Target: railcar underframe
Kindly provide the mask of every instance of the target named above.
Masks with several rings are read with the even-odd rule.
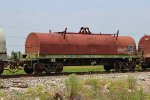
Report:
[[[132,70],[133,72],[136,66],[136,56],[122,55],[40,55],[32,54],[30,55],[26,55],[26,57],[22,59],[22,63],[20,64],[24,67],[24,71],[29,74],[33,73],[41,74],[43,72],[49,73],[53,72],[58,73],[58,72],[62,72],[63,68],[63,66],[74,66],[91,65],[103,65],[105,70],[108,71],[112,69],[115,69],[117,71],[122,71],[126,69]]]

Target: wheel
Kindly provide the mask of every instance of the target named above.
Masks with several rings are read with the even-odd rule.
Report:
[[[33,72],[33,68],[29,66],[26,64],[22,65],[24,66],[24,69],[25,73],[30,74],[34,73]]]
[[[35,74],[40,74],[44,71],[45,65],[43,63],[37,62],[39,63],[35,63],[33,66],[33,70]]]
[[[56,74],[58,71],[58,73],[63,71],[63,64],[62,63],[58,63],[57,65],[56,63]]]
[[[147,65],[143,64],[142,63],[141,67],[144,71],[145,70],[147,69]]]
[[[106,71],[110,71],[111,67],[110,65],[104,65],[104,70]]]

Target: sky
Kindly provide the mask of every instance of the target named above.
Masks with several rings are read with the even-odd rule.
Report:
[[[119,35],[130,36],[132,36],[138,44],[139,39],[145,34],[150,34],[150,0],[0,0],[0,27],[5,31],[6,35],[6,40],[8,55],[12,51],[20,51],[24,53],[25,42],[26,38],[30,32],[47,32],[52,29],[52,32],[58,31],[62,31],[66,28],[68,28],[68,31],[77,32],[79,31],[80,27],[84,26],[85,27],[89,27],[91,31],[91,32],[96,33],[116,33],[119,28],[120,32]]]

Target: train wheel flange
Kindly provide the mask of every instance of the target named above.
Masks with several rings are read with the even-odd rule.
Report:
[[[24,69],[25,73],[30,74],[34,73],[33,72],[33,68],[29,66],[26,64],[22,66],[24,66]]]
[[[33,70],[35,74],[40,74],[44,71],[45,67],[46,66],[42,63],[38,62],[39,63],[35,63],[33,66]]]

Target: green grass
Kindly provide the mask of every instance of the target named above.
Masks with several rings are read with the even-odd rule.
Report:
[[[23,71],[25,70],[20,70],[14,73],[13,73],[8,70],[4,70],[3,74],[1,75],[12,75],[23,74],[27,74]]]
[[[104,71],[104,70],[102,65],[99,65],[95,66],[65,66],[63,72],[89,72],[100,71]]]

